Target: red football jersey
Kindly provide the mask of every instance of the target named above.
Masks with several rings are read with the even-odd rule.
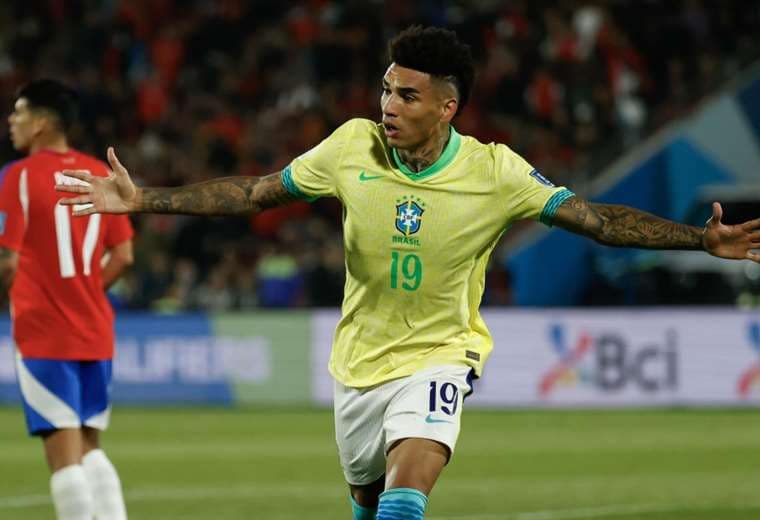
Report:
[[[15,342],[23,357],[56,359],[97,360],[113,358],[113,312],[102,285],[101,260],[106,250],[130,239],[134,233],[127,215],[94,215],[74,218],[71,207],[57,204],[59,199],[70,195],[55,191],[56,179],[62,177],[61,171],[67,169],[89,170],[93,175],[104,176],[108,174],[108,167],[97,159],[73,150],[63,153],[43,150],[6,166],[0,174],[0,245],[19,253],[19,264],[10,290],[11,312]]]

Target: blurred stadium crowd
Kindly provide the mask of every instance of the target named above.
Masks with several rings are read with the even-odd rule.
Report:
[[[479,67],[472,102],[455,123],[459,132],[510,145],[554,181],[582,193],[594,173],[653,129],[691,109],[699,99],[758,55],[758,9],[745,3],[702,0],[597,1],[389,1],[169,0],[13,0],[0,5],[0,102],[10,112],[14,88],[33,77],[57,77],[79,89],[83,119],[71,138],[74,146],[103,158],[106,146],[113,144],[139,184],[172,186],[227,175],[262,175],[279,170],[352,116],[378,119],[380,79],[386,67],[386,41],[413,22],[451,27],[472,45]],[[115,290],[118,305],[170,312],[185,309],[221,310],[256,307],[339,305],[342,296],[343,266],[339,203],[331,199],[271,211],[249,219],[207,219],[154,215],[136,216],[136,266]],[[488,276],[485,304],[510,304],[509,275],[496,264]],[[4,130],[0,157],[4,162],[15,157]]]

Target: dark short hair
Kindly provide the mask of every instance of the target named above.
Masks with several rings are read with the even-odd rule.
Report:
[[[39,79],[28,83],[20,88],[16,94],[16,99],[25,98],[31,110],[44,110],[50,112],[56,117],[60,130],[66,133],[71,127],[77,117],[78,103],[78,97],[75,91],[58,81],[50,79]]]
[[[416,25],[408,27],[389,42],[389,52],[390,60],[403,67],[412,69],[429,74],[437,78],[453,82],[459,94],[459,101],[458,112],[462,110],[469,99],[474,79],[475,71],[474,63],[469,45],[460,41],[454,31],[436,27],[426,27]]]

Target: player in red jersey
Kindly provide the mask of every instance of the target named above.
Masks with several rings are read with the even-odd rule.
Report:
[[[59,520],[126,519],[126,513],[118,473],[99,446],[99,431],[107,428],[110,412],[109,392],[114,339],[113,312],[104,292],[132,261],[132,228],[126,216],[94,215],[88,218],[73,218],[70,207],[57,204],[62,195],[53,188],[62,180],[61,169],[83,168],[95,175],[109,175],[105,164],[68,146],[67,133],[76,113],[76,93],[54,80],[37,80],[25,86],[18,93],[13,111],[8,119],[13,146],[29,156],[6,166],[0,173],[0,283],[10,294],[13,335],[17,350],[17,370],[29,434],[41,436],[52,477],[49,485]]]

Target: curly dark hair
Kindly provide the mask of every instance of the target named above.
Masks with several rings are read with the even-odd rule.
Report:
[[[66,133],[71,127],[78,116],[78,95],[74,90],[58,81],[50,79],[38,79],[24,85],[16,92],[16,99],[25,98],[31,110],[44,110],[55,115],[60,130]]]
[[[475,74],[475,69],[470,47],[459,40],[455,32],[444,28],[415,25],[407,28],[389,42],[389,56],[391,61],[403,67],[427,73],[439,79],[449,81],[454,84],[459,94],[458,113],[463,109],[469,99]]]

